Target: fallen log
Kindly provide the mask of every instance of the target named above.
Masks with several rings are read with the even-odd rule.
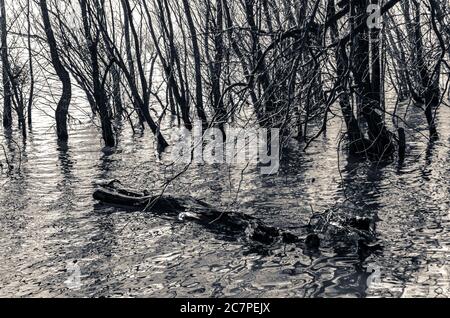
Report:
[[[208,228],[208,229],[222,233],[226,233],[234,235],[244,235],[254,241],[265,244],[271,244],[276,242],[291,243],[298,243],[303,241],[297,236],[291,233],[278,228],[265,225],[261,220],[242,213],[221,211],[202,201],[188,196],[175,197],[167,195],[162,195],[152,196],[146,191],[140,192],[123,188],[118,181],[114,181],[97,183],[98,187],[93,194],[93,198],[105,204],[123,207],[133,210],[140,210],[150,212],[159,215],[171,216],[180,220],[190,220]],[[311,247],[318,248],[317,239]]]
[[[369,255],[382,249],[382,246],[378,243],[372,226],[373,220],[365,218],[341,217],[332,211],[323,212],[328,215],[317,214],[312,218],[310,223],[303,228],[305,234],[300,237],[282,229],[264,224],[261,220],[246,214],[235,212],[224,212],[202,201],[189,196],[151,195],[146,191],[138,191],[124,188],[118,180],[104,182],[98,182],[93,197],[104,204],[123,207],[130,210],[149,212],[161,216],[168,216],[173,219],[181,221],[192,221],[215,233],[234,238],[242,237],[251,241],[267,245],[276,243],[293,244],[299,244],[307,250],[314,251],[320,248],[323,244],[340,246],[343,242],[347,250],[355,247],[361,259],[365,259]]]

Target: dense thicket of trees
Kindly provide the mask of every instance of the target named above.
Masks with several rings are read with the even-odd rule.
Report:
[[[32,123],[31,110],[45,86],[59,87],[59,99],[55,112],[58,140],[68,141],[70,133],[67,128],[73,86],[80,88],[85,94],[93,116],[98,119],[105,146],[117,145],[117,126],[119,122],[127,123],[135,132],[149,127],[161,151],[169,145],[161,127],[171,121],[192,130],[193,119],[201,119],[204,128],[211,126],[219,128],[226,135],[225,126],[240,117],[243,110],[252,114],[248,120],[254,125],[281,128],[284,138],[295,136],[307,146],[326,131],[330,114],[341,116],[345,124],[344,136],[350,154],[374,159],[389,158],[403,145],[405,123],[397,113],[399,102],[409,101],[422,109],[429,128],[429,139],[437,139],[439,130],[435,118],[440,105],[445,105],[450,59],[450,3],[446,0],[310,0],[306,1],[286,0],[182,0],[80,0],[64,1],[50,0],[5,2],[0,0],[0,9],[3,127],[10,129],[16,115],[24,137]],[[46,81],[54,72],[59,81]],[[377,21],[376,7],[380,8],[381,20]]]

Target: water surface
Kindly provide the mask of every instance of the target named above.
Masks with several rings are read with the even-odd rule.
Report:
[[[156,189],[177,171],[172,167],[166,167],[154,158],[152,135],[134,136],[125,128],[121,135],[119,148],[114,151],[103,149],[98,129],[87,121],[71,126],[69,145],[57,145],[51,121],[41,113],[25,145],[14,132],[15,145],[6,135],[0,138],[10,161],[16,164],[15,172],[8,174],[4,170],[0,176],[0,296],[39,297],[92,297],[285,297],[450,296],[450,147],[450,111],[443,107],[439,114],[440,141],[430,144],[421,136],[427,132],[421,111],[411,111],[407,121],[419,124],[422,130],[408,133],[408,156],[402,166],[395,163],[384,166],[353,161],[337,149],[340,121],[336,119],[329,124],[327,135],[319,138],[306,153],[294,141],[284,155],[279,175],[261,176],[257,167],[202,166],[192,167],[167,189],[169,193],[191,195],[226,209],[233,209],[259,217],[269,224],[296,232],[308,223],[313,211],[321,211],[338,206],[344,213],[375,218],[377,236],[385,248],[362,261],[352,250],[341,254],[330,244],[325,244],[318,254],[310,255],[298,247],[280,247],[267,254],[249,253],[246,242],[228,240],[191,223],[176,222],[140,212],[130,212],[100,205],[92,199],[95,180],[116,178],[137,188]],[[67,283],[74,262],[81,271],[81,285],[76,288]],[[3,153],[0,160],[5,163]]]

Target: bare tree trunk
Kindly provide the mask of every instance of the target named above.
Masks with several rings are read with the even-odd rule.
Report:
[[[355,117],[354,112],[351,106],[347,79],[348,70],[349,66],[347,53],[344,45],[338,45],[336,49],[336,69],[337,81],[341,82],[338,86],[339,102],[346,126],[349,145],[349,151],[351,155],[364,155],[364,148],[365,148],[363,135],[360,129],[358,122]],[[339,32],[337,22],[333,21],[330,26],[331,38],[334,43],[339,37]],[[334,1],[330,0],[328,4],[328,10],[329,17],[335,16],[335,8]]]
[[[115,115],[117,119],[121,119],[122,118],[124,109],[122,100],[122,96],[120,80],[121,75],[119,70],[116,65],[113,65],[111,71],[112,78],[113,84],[113,103],[115,111]]]
[[[191,34],[191,38],[194,57],[195,70],[196,92],[196,105],[197,113],[198,117],[202,120],[204,126],[208,125],[206,115],[203,104],[203,94],[201,68],[201,60],[200,49],[199,49],[197,33],[191,12],[190,6],[188,0],[182,0],[186,16],[189,29]]]
[[[27,137],[26,122],[24,111],[25,109],[24,98],[23,94],[22,89],[16,79],[11,77],[14,74],[10,74],[11,81],[13,89],[14,94],[13,103],[15,110],[16,110],[19,127],[21,130],[23,139],[24,141]]]
[[[222,64],[224,59],[223,19],[223,11],[222,0],[216,0],[216,20],[214,34],[214,38],[215,54],[211,69],[212,85],[212,91],[213,103],[215,110],[219,129],[220,129],[225,137],[225,132],[224,125],[227,120],[226,116],[226,112],[222,98],[221,89]]]
[[[7,31],[7,21],[5,4],[5,0],[0,0],[0,17],[1,39],[1,52],[2,66],[3,88],[4,107],[3,108],[3,127],[9,129],[12,125],[12,98],[11,86],[9,76],[9,67],[10,69],[8,54]]]
[[[94,39],[91,33],[91,26],[89,22],[88,9],[89,9],[87,0],[80,0],[81,11],[84,30],[90,56],[91,71],[91,75],[94,97],[97,108],[100,114],[100,118],[102,131],[102,136],[106,146],[113,147],[115,146],[115,139],[110,118],[110,113],[108,109],[107,96],[101,79],[98,52],[98,48],[100,36],[100,32],[98,29]]]
[[[181,65],[178,52],[174,42],[174,35],[172,27],[172,21],[169,12],[168,3],[157,0],[160,22],[162,26],[162,31],[165,35],[164,41],[167,41],[168,51],[168,61],[164,58],[163,53],[159,45],[156,45],[156,50],[162,65],[165,74],[167,78],[169,90],[169,99],[177,103],[185,126],[188,130],[192,130],[192,124],[190,118],[190,106],[187,97],[189,92],[188,92],[183,83],[184,80],[181,71]],[[149,24],[149,29],[153,42],[157,44],[158,40],[154,28],[150,11],[145,1],[142,2]],[[176,74],[178,74],[179,84],[176,79]]]
[[[424,56],[423,47],[423,37],[421,28],[420,5],[417,1],[414,1],[414,9],[415,13],[414,20],[415,51],[421,84],[423,91],[422,97],[425,104],[425,116],[427,120],[429,128],[430,138],[435,139],[438,135],[434,115],[434,111],[438,106],[440,101],[439,78],[439,74],[435,74],[436,78],[431,78]]]
[[[62,84],[62,94],[57,106],[55,115],[56,119],[57,131],[58,140],[64,142],[68,140],[67,123],[68,111],[72,95],[71,86],[71,80],[69,74],[61,62],[59,55],[56,41],[49,16],[49,12],[46,0],[39,0],[39,2],[42,14],[44,28],[46,35],[50,51],[52,64]]]
[[[445,31],[445,32],[447,36],[447,40],[450,40],[450,21],[448,13],[448,4],[447,7],[439,0],[429,0],[430,4],[433,9],[432,13],[434,17],[431,18],[436,19],[438,19],[437,20],[441,26],[442,30]],[[450,58],[450,46],[448,46],[447,50],[447,54],[448,54]],[[443,13],[447,10],[447,14]],[[447,20],[445,19],[447,16]]]
[[[136,80],[136,73],[134,63],[134,59],[132,51],[132,47],[133,47],[131,39],[130,30],[130,17],[128,13],[127,7],[127,3],[125,0],[121,0],[123,10],[124,22],[124,30],[125,48],[127,60],[127,64],[129,71],[130,75],[130,79],[133,83],[131,84],[137,87]],[[132,102],[138,115],[139,121],[143,130],[145,128],[144,124],[145,120],[144,116],[138,105],[138,101],[132,97]]]
[[[372,47],[369,46],[370,36],[369,32],[364,29],[353,36],[352,42],[353,48],[353,71],[356,88],[357,98],[359,102],[359,107],[368,127],[369,139],[371,142],[370,148],[367,149],[367,153],[376,159],[387,158],[391,156],[395,151],[391,134],[386,127],[383,118],[379,113],[381,111],[379,92],[372,92],[373,88],[373,83],[370,77],[370,58],[369,60],[370,49],[375,50],[379,50],[379,38],[373,39]],[[367,12],[368,0],[362,0],[351,5],[352,14],[355,18],[355,26],[364,25],[368,17]],[[380,78],[376,78],[376,83]]]
[[[132,17],[132,10],[130,5],[129,0],[125,0],[126,10],[130,27],[131,33],[133,37],[134,41],[134,45],[136,53],[136,61],[138,69],[142,91],[141,105],[140,109],[145,119],[150,123],[149,120],[152,121],[149,109],[149,88],[144,68],[141,57],[144,53],[141,47],[138,34]],[[156,123],[153,128],[151,126],[152,131],[155,132],[160,128],[156,128]],[[167,145],[164,140],[165,145],[159,144],[164,149]],[[158,137],[161,136],[158,131]]]
[[[243,52],[242,52],[237,40],[234,38],[233,29],[234,25],[232,20],[231,15],[227,2],[224,0],[222,4],[225,16],[225,23],[228,35],[228,39],[231,44],[231,46],[239,60],[241,64],[243,71],[243,75],[248,79],[250,75],[250,71],[249,67],[246,62]],[[257,103],[257,96],[254,87],[249,87],[249,91],[252,102],[255,106]],[[263,113],[261,109],[257,108],[255,110],[259,123],[263,121]]]
[[[397,64],[396,73],[396,78],[399,89],[399,100],[403,101],[410,97],[411,93],[409,91],[408,84],[409,78],[407,62],[406,55],[403,43],[397,43],[394,38],[391,32],[386,32],[388,41],[387,49],[390,55],[398,61],[393,65]],[[393,19],[392,14],[388,13],[391,30],[393,28],[394,33],[398,39],[402,38],[397,25],[394,23],[396,23]]]
[[[121,80],[120,82],[121,76],[120,71],[116,64],[114,64],[111,69],[112,80],[113,82],[113,99],[114,107],[116,114],[115,114],[117,119],[121,119],[123,115],[124,108],[122,99],[121,84]],[[114,24],[115,19],[114,10],[111,10],[112,32],[112,38],[116,37],[115,25]],[[102,6],[102,16],[106,25],[106,17],[105,12]],[[111,0],[109,2],[111,8],[112,8],[112,4]],[[110,59],[112,58],[110,55]]]
[[[148,89],[142,92],[142,98],[137,85],[135,79],[131,74],[126,62],[121,56],[121,52],[113,40],[106,31],[104,27],[100,26],[104,39],[109,42],[106,47],[110,55],[115,57],[115,61],[126,79],[130,89],[130,93],[135,102],[135,106],[141,113],[142,117],[148,125],[155,136],[157,140],[157,146],[159,153],[168,147],[167,141],[161,133],[159,125],[154,121],[150,113],[148,99],[149,98]],[[123,5],[125,5],[126,13],[130,19],[131,14],[128,0],[124,0]],[[136,40],[139,40],[137,34],[133,28],[130,21],[131,30]],[[135,46],[138,50],[137,55],[140,55],[140,45]],[[143,73],[142,64],[140,73]],[[144,78],[146,81],[145,75]]]
[[[28,51],[29,67],[30,87],[28,99],[27,113],[28,125],[31,130],[32,124],[32,109],[34,94],[34,81],[35,81],[34,77],[33,58],[32,54],[31,35],[31,28],[30,5],[30,0],[27,0],[27,39]]]
[[[265,17],[267,26],[269,32],[271,33],[275,32],[272,30],[274,29],[273,26],[271,12],[270,14],[269,9],[268,0],[262,0],[262,4]]]
[[[265,111],[265,116],[259,119],[261,126],[266,127],[270,126],[269,120],[276,111],[276,102],[275,104],[272,88],[272,82],[268,73],[265,61],[264,62],[261,46],[258,35],[258,29],[254,17],[255,17],[254,10],[255,0],[244,0],[243,2],[246,20],[251,30],[252,46],[252,60],[255,68],[254,72],[258,74],[258,79],[263,91]],[[256,109],[256,113],[260,114],[262,110]]]
[[[370,36],[371,42],[370,40],[371,62],[371,78],[372,94],[371,99],[377,102],[377,104],[381,106],[381,90],[382,92],[381,85],[382,81],[381,80],[381,70],[380,47],[380,42],[381,44],[380,38],[381,34],[380,29],[376,27],[372,27],[370,30]],[[372,4],[378,5],[378,0],[370,0]]]

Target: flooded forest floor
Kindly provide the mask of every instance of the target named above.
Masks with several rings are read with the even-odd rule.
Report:
[[[443,106],[439,112],[438,125],[440,140],[431,144],[422,136],[428,132],[421,111],[411,112],[407,120],[421,125],[422,131],[407,131],[407,157],[403,164],[392,163],[384,166],[350,160],[337,146],[341,122],[337,119],[330,123],[326,136],[320,137],[305,154],[294,141],[284,153],[279,174],[262,176],[256,167],[210,166],[193,166],[168,188],[168,193],[189,195],[225,209],[238,211],[257,217],[266,223],[296,233],[310,221],[313,212],[331,210],[335,213],[375,219],[375,233],[384,248],[362,261],[353,249],[340,250],[338,240],[324,245],[314,254],[293,246],[280,246],[265,253],[254,253],[248,244],[218,236],[193,223],[175,222],[144,213],[127,211],[101,205],[92,198],[96,180],[116,179],[140,189],[156,189],[176,172],[153,158],[153,135],[133,136],[127,130],[121,135],[119,147],[114,151],[102,151],[99,131],[89,123],[73,125],[70,132],[70,141],[67,147],[58,146],[49,119],[37,120],[27,143],[21,146],[20,156],[16,145],[0,136],[10,159],[21,164],[11,174],[0,174],[0,296],[111,297],[309,297],[424,296],[431,297],[450,297],[450,110]],[[79,276],[74,286],[72,279],[74,274]]]

